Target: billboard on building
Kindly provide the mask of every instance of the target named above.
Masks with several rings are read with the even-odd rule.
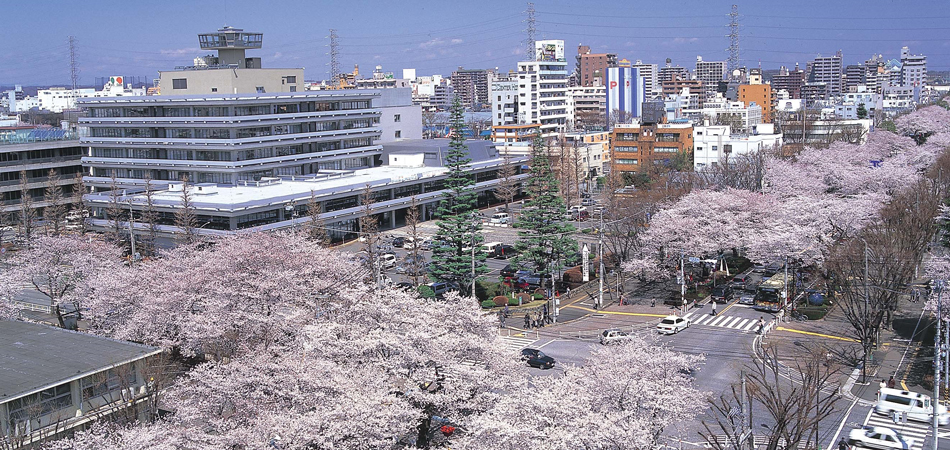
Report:
[[[641,105],[644,100],[644,79],[640,74],[638,68],[622,67],[611,67],[606,69],[606,104],[608,127],[611,122],[619,121],[628,123],[630,119],[641,117]]]
[[[565,55],[564,40],[540,40],[535,42],[536,61],[545,61],[566,62]]]

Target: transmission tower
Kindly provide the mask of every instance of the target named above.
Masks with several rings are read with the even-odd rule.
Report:
[[[527,4],[525,24],[527,25],[525,30],[526,34],[525,48],[526,52],[526,61],[533,61],[536,59],[535,52],[535,10],[533,1]]]
[[[739,30],[739,15],[737,5],[733,5],[729,15],[730,19],[728,37],[730,41],[728,50],[729,54],[727,64],[727,68],[730,78],[734,71],[740,68]]]
[[[335,88],[340,86],[340,77],[341,73],[339,57],[339,46],[338,37],[335,29],[330,29],[329,39],[330,53],[330,77],[332,86]]]
[[[71,87],[74,93],[77,88],[79,76],[78,55],[77,39],[73,36],[69,36],[68,39],[69,59],[70,65],[70,71]]]

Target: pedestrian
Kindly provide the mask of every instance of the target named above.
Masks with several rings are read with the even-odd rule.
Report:
[[[527,312],[524,317],[524,328],[527,329],[530,327],[530,316]]]
[[[712,309],[711,314],[712,316],[716,316],[716,305],[717,305],[715,301],[712,301]]]
[[[500,328],[506,328],[506,315],[503,313],[499,315]]]
[[[848,446],[847,442],[843,436],[842,436],[838,443],[838,450],[847,450]]]
[[[571,290],[570,287],[567,287],[565,292],[566,298],[569,298],[571,294]]]
[[[763,317],[761,315],[758,321],[758,329],[757,333],[760,334],[762,334],[764,330],[765,322]]]
[[[892,375],[887,382],[887,387],[892,389],[896,387],[896,381]]]
[[[506,303],[504,307],[504,309],[503,313],[504,317],[508,317],[510,313],[509,312],[509,305]]]
[[[548,305],[545,303],[543,306],[543,315],[546,316],[548,315]]]
[[[654,298],[652,298],[651,303],[651,307],[655,307],[656,305],[656,299]]]
[[[887,387],[887,384],[885,380],[883,379],[882,378],[879,384],[879,391]]]

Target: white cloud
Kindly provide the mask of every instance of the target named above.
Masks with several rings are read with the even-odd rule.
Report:
[[[190,54],[198,54],[201,50],[198,48],[189,47],[191,48],[169,49],[163,49],[159,51],[163,55],[178,56]]]
[[[680,37],[673,39],[673,43],[677,44],[690,43],[698,42],[700,40],[697,38],[678,38]]]
[[[452,45],[457,44],[459,44],[463,42],[463,40],[461,39],[455,38],[450,41]]]

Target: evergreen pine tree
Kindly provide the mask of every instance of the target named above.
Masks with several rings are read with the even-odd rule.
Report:
[[[527,201],[515,226],[519,229],[519,239],[516,244],[519,255],[514,259],[517,265],[526,269],[533,269],[540,274],[549,275],[563,267],[566,258],[577,251],[577,243],[571,234],[574,230],[573,226],[564,222],[565,208],[563,200],[559,197],[558,183],[544,148],[540,134],[536,134],[532,145],[530,167],[530,176],[525,182],[525,188],[531,199]]]
[[[476,250],[484,239],[479,232],[482,223],[474,216],[477,212],[477,194],[474,189],[475,183],[473,174],[468,173],[470,161],[464,135],[465,131],[464,112],[460,99],[456,96],[453,102],[450,115],[450,144],[445,160],[445,165],[449,170],[445,183],[445,192],[437,210],[439,218],[437,224],[436,245],[433,250],[432,265],[429,273],[438,281],[458,283],[462,293],[471,291],[473,264],[472,247],[476,248],[474,255],[474,272],[476,277],[488,272],[485,262],[486,254]]]

